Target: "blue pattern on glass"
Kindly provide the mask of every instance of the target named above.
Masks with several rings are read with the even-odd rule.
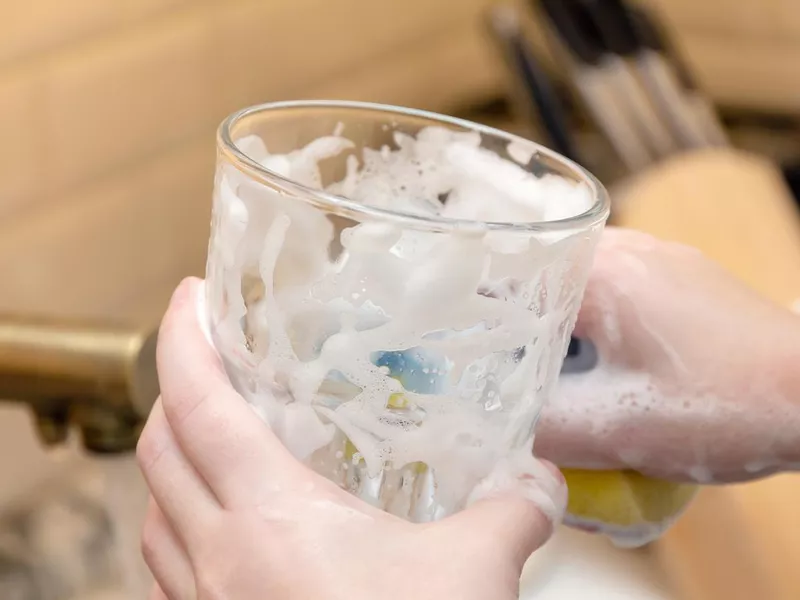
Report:
[[[396,378],[409,392],[424,394],[434,394],[442,391],[446,369],[442,360],[437,358],[420,348],[414,348],[402,351],[377,352],[373,356],[373,361],[376,366],[389,368],[389,376]]]

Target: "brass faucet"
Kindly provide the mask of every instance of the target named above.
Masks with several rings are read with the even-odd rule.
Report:
[[[43,318],[0,315],[0,399],[27,404],[33,413],[39,435],[45,444],[53,445],[67,442],[72,426],[80,429],[83,447],[91,453],[120,453],[134,450],[146,417],[159,392],[155,364],[156,330],[143,330],[103,323],[65,322]]]

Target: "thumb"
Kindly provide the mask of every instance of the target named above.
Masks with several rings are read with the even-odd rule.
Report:
[[[202,302],[205,293],[202,281],[192,278],[184,281],[177,289],[162,322],[159,334],[157,358],[162,404],[170,428],[185,455],[224,506],[251,501],[261,493],[267,493],[274,485],[291,486],[306,476],[306,469],[298,463],[274,433],[257,415],[232,385],[223,367],[222,360],[213,345],[209,344],[204,322],[206,318]],[[270,465],[269,477],[264,477],[264,465]]]
[[[479,544],[485,549],[487,540],[492,540],[491,551],[512,562],[521,569],[527,559],[551,537],[555,525],[560,522],[566,506],[567,494],[566,483],[562,474],[553,464],[535,459],[531,456],[521,466],[520,461],[508,461],[477,487],[470,499],[470,505],[463,511],[441,522],[459,531],[466,532],[467,539]]]

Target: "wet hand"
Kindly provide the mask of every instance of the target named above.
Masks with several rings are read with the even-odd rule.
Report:
[[[659,241],[646,234],[609,227],[601,239],[574,335],[593,341],[599,355],[599,365],[590,372],[563,376],[554,398],[544,412],[537,432],[536,453],[563,467],[598,469],[630,468],[655,477],[704,483],[736,481],[800,467],[800,377],[795,373],[800,360],[800,319],[789,311],[768,302],[693,248]]]

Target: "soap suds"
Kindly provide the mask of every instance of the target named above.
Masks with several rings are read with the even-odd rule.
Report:
[[[532,465],[533,428],[544,400],[554,388],[602,225],[545,233],[497,230],[475,224],[443,233],[402,226],[392,219],[335,222],[323,210],[249,180],[236,169],[220,165],[213,212],[213,229],[206,273],[214,343],[221,353],[234,384],[298,459],[372,504],[415,522],[435,520],[458,510],[476,498],[506,486],[521,467],[513,457],[528,456],[525,468],[538,474],[526,493],[555,519],[564,505],[553,476]],[[340,126],[332,134],[286,154],[270,154],[267,144],[252,135],[237,141],[238,148],[275,173],[362,204],[422,216],[515,223],[557,220],[585,212],[594,202],[587,185],[552,175],[538,177],[481,146],[481,135],[430,126],[414,137],[395,132],[393,146],[357,151]],[[508,148],[509,155],[521,158],[522,148]]]

